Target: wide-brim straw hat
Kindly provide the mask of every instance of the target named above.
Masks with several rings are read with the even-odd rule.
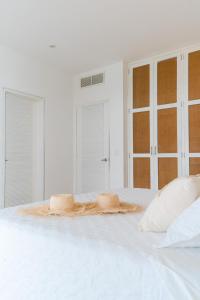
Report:
[[[82,202],[84,203],[75,202],[73,195],[69,194],[65,194],[55,195],[51,197],[49,205],[45,205],[34,207],[26,208],[19,211],[22,215],[45,216],[49,216],[53,215],[60,216],[67,216],[71,217],[78,216],[94,215],[107,214],[121,213],[136,212],[141,211],[141,206],[131,203],[127,203],[119,199],[118,195],[111,193],[104,193],[97,196],[95,202]]]

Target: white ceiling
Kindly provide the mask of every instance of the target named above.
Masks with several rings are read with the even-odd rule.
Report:
[[[85,71],[121,60],[130,61],[147,56],[174,49],[193,43],[200,42],[200,0],[0,0],[0,43],[8,46],[46,62],[56,65],[66,70],[71,73],[77,73]],[[47,46],[51,44],[56,44],[57,48],[51,49]]]

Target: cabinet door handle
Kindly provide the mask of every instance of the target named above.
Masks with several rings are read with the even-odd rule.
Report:
[[[103,162],[108,162],[108,158],[104,158],[100,160]]]
[[[158,147],[154,146],[154,155],[158,154],[157,153],[157,148]]]
[[[153,152],[153,146],[151,146],[150,149],[150,153],[152,156]]]

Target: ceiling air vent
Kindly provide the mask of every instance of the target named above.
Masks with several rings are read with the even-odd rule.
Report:
[[[90,76],[91,77],[87,77],[81,78],[81,88],[89,86],[92,84],[92,77]]]
[[[104,75],[103,73],[98,73],[100,74],[93,75],[92,78],[92,85],[96,84],[103,83]]]
[[[103,83],[104,81],[104,73],[98,73],[100,74],[96,74],[88,77],[81,78],[81,83],[80,81],[81,87],[81,88],[94,85]]]

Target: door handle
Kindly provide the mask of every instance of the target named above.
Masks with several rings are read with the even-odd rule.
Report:
[[[108,162],[108,159],[106,158],[101,159],[102,162]]]

